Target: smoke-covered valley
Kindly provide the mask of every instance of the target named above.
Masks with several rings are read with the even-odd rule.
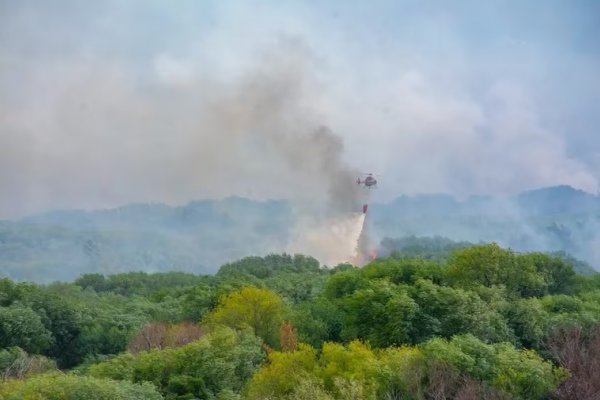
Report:
[[[87,272],[112,273],[128,271],[160,271],[179,270],[197,273],[214,273],[222,264],[250,255],[287,252],[310,252],[322,262],[332,267],[331,261],[349,261],[354,249],[345,238],[358,234],[351,225],[341,226],[322,224],[303,231],[304,235],[298,236],[299,221],[292,205],[287,201],[257,201],[241,198],[229,198],[220,201],[204,200],[177,207],[160,204],[134,204],[118,208],[93,211],[71,210],[44,213],[19,220],[0,222],[0,260],[3,275],[18,279],[38,281],[69,280]],[[600,198],[568,187],[555,187],[526,192],[510,198],[473,197],[460,201],[449,195],[423,195],[399,197],[392,202],[371,204],[367,220],[373,246],[384,256],[393,249],[393,239],[409,236],[442,236],[456,241],[489,242],[493,241],[518,251],[566,251],[598,268],[600,261],[597,251],[600,208]]]

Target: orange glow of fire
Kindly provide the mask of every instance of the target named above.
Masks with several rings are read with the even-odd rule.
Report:
[[[371,249],[370,255],[371,261],[373,261],[377,259],[377,250],[373,249],[372,251]]]

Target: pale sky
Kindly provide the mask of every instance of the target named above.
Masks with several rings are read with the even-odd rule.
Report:
[[[321,191],[320,178],[331,156],[309,137],[316,127],[327,126],[340,140],[342,160],[332,167],[381,174],[377,200],[385,201],[404,193],[446,192],[461,196],[472,194],[505,195],[537,187],[564,184],[597,193],[600,164],[600,2],[592,0],[400,1],[120,1],[4,0],[0,6],[0,218],[11,218],[57,208],[106,208],[137,201],[182,204],[195,199],[236,195],[257,198],[310,199]]]

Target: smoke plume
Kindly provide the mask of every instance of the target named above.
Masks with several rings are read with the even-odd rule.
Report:
[[[355,213],[323,221],[320,223],[312,225],[298,226],[291,242],[288,248],[288,252],[310,254],[328,266],[334,266],[340,263],[351,263],[355,265],[364,265],[363,256],[358,245],[363,229],[365,218],[365,214]]]
[[[53,69],[60,67],[70,70],[71,74],[60,74],[61,80],[54,79],[51,97],[32,113],[38,118],[27,119],[17,113],[6,113],[4,120],[15,127],[14,143],[22,143],[23,132],[47,132],[48,144],[40,137],[28,168],[31,180],[24,181],[23,195],[15,194],[14,201],[22,200],[24,209],[36,209],[50,197],[62,199],[58,206],[92,208],[114,206],[133,201],[183,203],[195,198],[228,196],[233,193],[252,198],[286,198],[295,206],[297,226],[291,228],[295,238],[290,247],[306,254],[320,253],[327,262],[344,261],[352,256],[352,250],[344,256],[329,258],[323,249],[329,248],[338,253],[349,244],[340,242],[345,231],[352,231],[362,204],[363,190],[354,183],[358,173],[345,163],[343,140],[331,131],[319,110],[319,84],[314,71],[314,57],[302,43],[286,37],[280,37],[261,50],[250,65],[224,79],[215,74],[192,73],[185,68],[185,63],[166,56],[157,57],[155,68],[158,80],[150,85],[141,85],[118,64],[113,65],[93,59],[50,66],[48,74],[53,75]],[[308,238],[302,239],[303,229],[308,229]],[[349,242],[356,243],[356,234]]]
[[[594,111],[600,81],[593,33],[599,26],[591,16],[599,15],[592,6],[551,5],[542,12],[533,0],[508,8],[501,0],[478,6],[464,0],[453,6],[407,7],[406,2],[379,2],[338,7],[337,3],[292,3],[215,1],[166,4],[138,0],[100,2],[92,6],[66,0],[47,3],[26,1],[2,3],[0,14],[0,192],[0,218],[11,218],[55,208],[106,208],[133,202],[166,202],[177,205],[199,198],[217,198],[234,195],[255,198],[287,198],[351,208],[350,196],[341,175],[352,177],[340,158],[341,140],[321,129],[325,125],[345,140],[344,157],[365,172],[374,170],[387,176],[378,194],[379,200],[390,200],[401,194],[446,192],[462,197],[473,194],[505,195],[536,187],[566,184],[595,193],[600,142],[591,140],[600,114]],[[481,35],[479,26],[486,26],[487,35]]]
[[[292,227],[292,240],[287,251],[310,254],[329,266],[355,258],[357,240],[360,235],[364,218],[359,212],[365,191],[353,182],[358,174],[343,161],[343,140],[331,131],[311,108],[306,95],[311,76],[307,62],[310,58],[305,49],[296,44],[283,41],[274,52],[269,53],[264,63],[245,73],[233,84],[227,85],[223,95],[216,95],[210,106],[209,126],[214,133],[206,143],[206,134],[197,135],[203,142],[196,144],[200,152],[195,158],[199,164],[217,155],[228,160],[229,173],[244,175],[259,188],[264,187],[263,178],[271,180],[275,174],[280,180],[271,182],[283,190],[282,195],[292,200],[296,208],[296,226]],[[216,178],[221,177],[220,164],[213,159],[211,165],[202,168],[207,171],[213,170]],[[248,168],[263,168],[263,172],[248,176]]]
[[[296,200],[296,226],[292,228],[292,239],[287,251],[313,255],[322,262],[329,265],[350,261],[357,257],[357,244],[364,222],[364,215],[359,212],[365,198],[364,189],[354,183],[358,173],[343,162],[343,140],[322,124],[303,100],[305,85],[309,85],[306,71],[301,66],[305,64],[306,54],[297,54],[298,48],[279,48],[280,53],[271,54],[266,64],[242,77],[227,96],[218,100],[213,106],[212,124],[223,133],[203,151],[202,158],[220,151],[223,156],[233,153],[238,160],[245,155],[247,145],[254,149],[251,157],[269,161],[270,168],[277,168],[284,173],[286,197]],[[309,189],[298,197],[298,187]],[[239,173],[243,173],[244,164],[241,163]]]

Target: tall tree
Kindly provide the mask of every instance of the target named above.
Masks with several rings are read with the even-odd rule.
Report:
[[[234,292],[223,298],[215,311],[208,316],[208,323],[225,325],[237,329],[242,329],[249,326],[253,331],[255,335],[261,338],[270,346],[277,346],[278,338],[278,330],[282,322],[285,309],[285,305],[280,297],[276,294],[267,290],[259,289],[252,287],[247,287],[235,292]]]

